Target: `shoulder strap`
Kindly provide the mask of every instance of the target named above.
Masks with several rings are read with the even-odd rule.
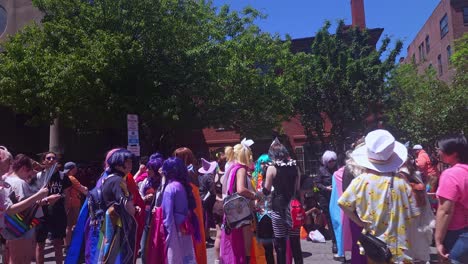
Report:
[[[236,177],[237,171],[241,168],[246,167],[244,166],[239,164],[235,164],[230,170],[231,177],[230,182],[228,194],[232,194],[233,192],[233,188]]]

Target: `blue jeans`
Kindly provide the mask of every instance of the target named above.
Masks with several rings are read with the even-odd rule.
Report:
[[[468,263],[468,228],[456,230],[448,230],[444,241],[444,245],[445,249],[449,252],[449,256],[451,263],[455,264]]]

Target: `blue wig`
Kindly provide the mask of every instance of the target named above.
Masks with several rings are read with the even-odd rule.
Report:
[[[270,163],[271,161],[271,159],[268,154],[262,154],[258,159],[255,165],[255,167],[254,171],[252,175],[256,183],[258,180],[258,174],[262,173],[262,167],[261,165],[266,163]],[[263,176],[265,176],[264,174]]]
[[[116,151],[107,159],[106,163],[108,164],[109,168],[109,172],[115,172],[117,166],[124,166],[126,160],[135,158],[134,157],[134,155],[129,151],[125,149],[120,149]]]

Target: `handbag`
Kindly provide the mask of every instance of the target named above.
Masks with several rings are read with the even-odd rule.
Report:
[[[239,228],[245,225],[250,224],[253,218],[253,214],[250,207],[250,201],[246,198],[242,196],[237,193],[232,194],[236,176],[237,170],[242,167],[238,164],[232,171],[229,192],[232,195],[228,195],[224,200],[223,205],[223,209],[225,217],[225,222],[224,229],[229,230]]]
[[[358,240],[365,251],[366,256],[367,256],[372,260],[379,263],[389,263],[392,258],[392,254],[389,247],[388,247],[387,243],[381,240],[374,235],[369,232],[362,232]],[[392,176],[390,187],[390,194],[393,189],[394,177],[396,176]]]
[[[361,245],[365,250],[366,256],[367,256],[374,261],[379,263],[384,262],[386,263],[390,261],[392,257],[392,254],[387,244],[375,236],[368,232],[365,233],[361,233],[359,239],[358,239]]]

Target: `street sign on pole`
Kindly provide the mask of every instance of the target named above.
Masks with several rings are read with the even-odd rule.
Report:
[[[138,115],[132,114],[128,114],[127,117],[127,126],[128,142],[127,149],[132,152],[135,156],[140,156],[139,134],[138,127]]]
[[[127,148],[128,151],[132,152],[135,156],[139,157],[141,156],[140,153],[140,146],[138,145],[128,145]]]

